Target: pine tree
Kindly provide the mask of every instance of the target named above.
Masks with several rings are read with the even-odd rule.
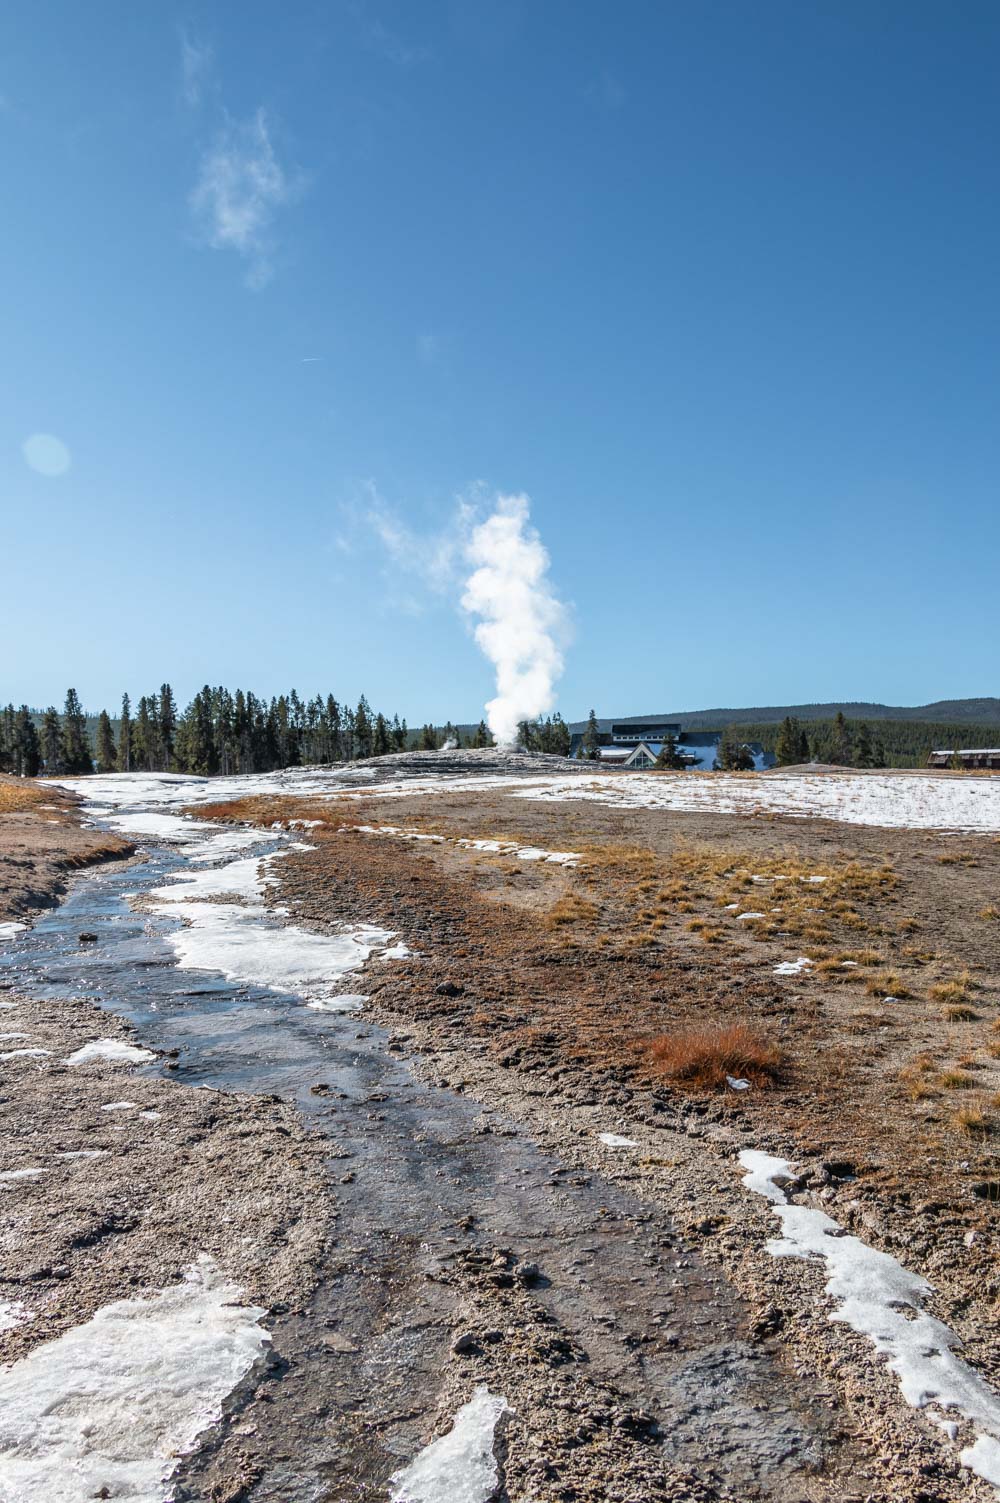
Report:
[[[333,696],[329,694],[326,704],[326,713],[329,741],[329,758],[333,761],[341,761],[345,759],[342,731],[342,716],[340,707]]]
[[[93,763],[88,742],[86,717],[75,689],[71,688],[67,691],[62,722],[62,761],[65,769],[69,774],[92,773]]]
[[[583,755],[586,759],[595,761],[599,759],[599,728],[595,712],[592,708],[589,713],[587,725],[582,741]]]
[[[553,755],[568,757],[571,744],[571,735],[567,726],[561,715],[557,711],[552,718],[548,750]]]
[[[842,711],[836,715],[833,727],[830,761],[836,765],[850,766],[853,760],[853,750],[851,733]]]
[[[177,720],[176,705],[170,683],[164,683],[161,687],[159,696],[158,717],[160,761],[163,770],[169,770],[173,760]]]
[[[132,733],[132,765],[137,770],[149,771],[153,769],[156,750],[153,724],[150,715],[149,702],[147,696],[141,696],[138,705]]]
[[[439,745],[437,733],[432,725],[428,723],[422,727],[419,738],[418,749],[426,751],[436,751]]]
[[[684,762],[678,750],[676,738],[669,732],[662,744],[654,765],[657,770],[676,770],[684,767]]]
[[[729,727],[723,732],[716,755],[716,768],[725,771],[750,771],[754,769],[754,761],[752,752],[746,744],[739,740],[733,727]]]
[[[127,693],[122,698],[117,761],[118,771],[130,772],[132,764],[132,729],[131,706],[129,697]]]
[[[406,752],[408,737],[405,719],[401,722],[397,713],[393,719],[391,734],[392,749],[398,753]]]
[[[12,733],[12,770],[21,777],[37,777],[41,764],[41,755],[38,734],[32,717],[27,705],[22,705],[13,718]]]
[[[117,755],[111,721],[106,710],[102,710],[98,718],[96,742],[96,751],[99,770],[103,773],[112,772],[117,764]]]
[[[779,766],[795,765],[801,761],[801,732],[799,723],[796,717],[786,717],[781,724],[775,746],[775,756]]]
[[[485,721],[481,720],[478,725],[472,739],[472,746],[476,748],[491,748],[494,744],[494,740]]]
[[[389,728],[384,716],[380,711],[376,716],[373,735],[372,754],[377,757],[387,755],[390,750],[390,743]]]
[[[854,741],[853,754],[853,764],[859,768],[870,768],[873,764],[873,751],[868,723],[862,722],[858,726]]]
[[[881,769],[887,767],[887,761],[885,748],[881,739],[877,738],[873,741],[871,766],[877,769]]]
[[[50,776],[61,774],[67,770],[63,761],[62,728],[58,712],[54,706],[49,706],[44,713],[41,734],[41,748],[46,774]]]
[[[359,701],[354,717],[355,756],[360,759],[372,756],[372,723],[370,706],[363,694]]]

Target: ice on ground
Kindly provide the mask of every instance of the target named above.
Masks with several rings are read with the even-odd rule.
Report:
[[[33,1319],[33,1315],[22,1303],[15,1301],[0,1301],[0,1332],[10,1330]]]
[[[409,947],[403,941],[398,941],[397,943],[383,950],[380,959],[399,960],[409,958],[412,953]]]
[[[17,921],[5,921],[0,923],[0,940],[14,939],[18,934],[27,929],[28,925],[25,923]]]
[[[140,1116],[146,1119],[154,1121],[160,1120],[162,1114],[158,1111],[150,1109],[141,1111]]]
[[[9,1032],[5,1033],[0,1033],[0,1041],[6,1041],[24,1039],[29,1037],[28,1034],[21,1032]]]
[[[231,862],[220,868],[178,873],[169,883],[150,889],[148,898],[162,902],[197,900],[218,896],[237,896],[256,901],[261,895],[263,880],[260,874],[261,857],[251,857]]]
[[[113,1039],[105,1038],[90,1042],[72,1053],[65,1062],[70,1065],[79,1065],[101,1060],[115,1063],[134,1064],[142,1063],[152,1060],[156,1057],[153,1051]]]
[[[103,1111],[120,1111],[134,1108],[136,1103],[124,1100],[102,1105],[100,1109]]]
[[[812,968],[814,963],[809,957],[800,957],[795,961],[789,961],[780,963],[773,968],[773,974],[793,976],[808,973]]]
[[[828,1316],[831,1321],[842,1322],[870,1340],[878,1352],[885,1354],[906,1402],[919,1409],[933,1403],[946,1417],[958,1413],[980,1433],[975,1445],[961,1452],[960,1462],[1000,1488],[1000,1396],[955,1353],[961,1342],[954,1331],[924,1311],[922,1301],[933,1289],[926,1279],[905,1269],[896,1259],[845,1233],[842,1227],[822,1210],[790,1203],[780,1181],[794,1181],[794,1170],[789,1161],[749,1149],[739,1154],[746,1188],[767,1198],[781,1225],[782,1237],[766,1244],[771,1255],[824,1260],[827,1274],[826,1293],[838,1303]]]
[[[355,832],[394,837],[406,840],[421,841],[433,843],[445,843],[446,837],[441,835],[406,829],[389,825],[385,825],[376,827],[368,825],[359,825],[351,827]]]
[[[18,1057],[39,1057],[51,1055],[52,1051],[42,1048],[21,1048],[4,1052],[0,1052],[0,1061],[4,1061]]]
[[[37,1178],[46,1173],[45,1169],[41,1167],[33,1167],[0,1172],[0,1181],[6,1182]]]
[[[746,911],[739,914],[737,920],[740,922],[765,918],[766,916],[763,912],[757,911]]]
[[[457,1413],[451,1430],[425,1447],[408,1466],[394,1474],[390,1481],[392,1503],[487,1503],[498,1488],[499,1472],[494,1453],[494,1440],[497,1423],[509,1407],[505,1398],[491,1394],[485,1385],[481,1385]]]
[[[330,997],[315,999],[305,1005],[310,1009],[323,1012],[341,1013],[359,1010],[369,999],[368,994],[340,993]]]
[[[609,1132],[601,1132],[598,1135],[600,1141],[608,1147],[619,1148],[633,1148],[638,1146],[636,1141],[624,1136]]]
[[[17,1004],[7,1001],[2,1001],[0,1004],[0,1009],[6,1010],[10,1010],[16,1007]]]
[[[56,1155],[57,1158],[65,1160],[90,1159],[95,1159],[106,1155],[108,1151],[99,1149],[83,1149],[79,1150],[58,1152]]]
[[[515,841],[507,841],[488,839],[459,838],[456,843],[460,848],[477,850],[488,853],[511,856],[517,859],[527,861],[539,861],[566,866],[575,866],[581,858],[581,853],[552,851],[532,846],[524,846]]]
[[[729,1088],[741,1092],[751,1088],[751,1081],[745,1079],[732,1077],[727,1074],[726,1081]]]
[[[101,1495],[132,1503],[163,1503],[165,1486],[183,1454],[191,1450],[202,1431],[219,1420],[222,1403],[259,1356],[270,1338],[259,1322],[265,1311],[239,1304],[242,1288],[226,1281],[209,1258],[202,1257],[181,1283],[144,1298],[121,1300],[0,1372],[0,1495],[20,1503],[76,1503]]]

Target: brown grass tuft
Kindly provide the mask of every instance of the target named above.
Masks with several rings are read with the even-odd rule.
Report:
[[[942,1011],[942,1015],[945,1020],[951,1022],[967,1022],[977,1020],[978,1015],[972,1007],[964,1003],[946,1006]]]
[[[981,920],[988,921],[1000,920],[1000,907],[994,904],[988,904],[979,911],[978,916]]]
[[[935,984],[930,989],[929,994],[932,1000],[941,1003],[956,1005],[968,1003],[975,988],[975,984],[969,972],[965,971],[958,977],[945,982]]]
[[[571,892],[560,898],[548,911],[545,916],[545,924],[552,929],[579,923],[589,923],[594,921],[600,913],[597,905],[585,897]]]
[[[994,1129],[995,1123],[980,1110],[972,1107],[965,1107],[955,1113],[952,1119],[954,1126],[966,1135],[979,1138],[988,1136]]]
[[[873,996],[892,996],[902,1000],[912,998],[913,994],[899,973],[889,970],[872,977],[866,985],[866,994]]]
[[[20,812],[31,809],[41,803],[52,803],[60,801],[62,796],[61,790],[44,783],[40,783],[27,779],[0,777],[0,814]]]
[[[685,1029],[650,1040],[647,1048],[655,1073],[668,1080],[692,1085],[705,1089],[725,1088],[727,1075],[751,1080],[757,1086],[769,1086],[779,1078],[784,1058],[782,1050],[751,1025],[740,1023]]]

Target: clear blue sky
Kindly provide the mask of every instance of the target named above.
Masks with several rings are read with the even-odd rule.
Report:
[[[204,681],[359,695],[412,720],[477,717],[493,680],[451,598],[386,552],[367,518],[373,502],[419,538],[438,535],[469,486],[525,492],[576,625],[558,701],[565,716],[840,698],[902,702],[1000,691],[995,613],[999,548],[1000,7],[992,0],[596,4],[588,0],[151,5],[122,0],[9,0],[0,17],[0,125],[5,203],[0,249],[0,495],[3,503],[0,698],[44,704],[73,683],[92,709],[171,679],[182,700]]]

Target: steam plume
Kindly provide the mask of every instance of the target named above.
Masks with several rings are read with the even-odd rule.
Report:
[[[526,495],[498,496],[495,512],[472,530],[464,552],[469,563],[477,567],[466,581],[461,603],[464,610],[479,619],[474,633],[478,646],[495,667],[497,694],[486,706],[488,725],[500,746],[516,745],[518,724],[551,710],[555,701],[555,686],[564,666],[559,642],[565,631],[566,611],[554,594],[548,577],[549,555],[529,518],[530,501]]]

